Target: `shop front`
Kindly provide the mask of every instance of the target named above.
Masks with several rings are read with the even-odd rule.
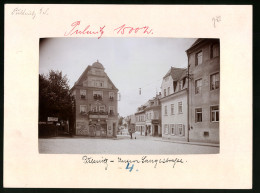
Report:
[[[107,137],[107,123],[108,115],[89,115],[89,136],[94,137]]]

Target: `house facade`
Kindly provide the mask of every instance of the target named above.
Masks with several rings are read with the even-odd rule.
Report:
[[[161,122],[161,104],[160,99],[161,95],[155,95],[157,96],[150,100],[149,99],[147,107],[145,108],[146,122],[146,131],[147,135],[154,136],[160,136],[162,135]]]
[[[79,78],[72,88],[71,91],[75,99],[75,107],[76,105],[75,114],[76,123],[75,130],[75,135],[81,135],[95,137],[111,137],[116,136],[117,131],[118,119],[118,102],[117,98],[118,94],[118,90],[105,72],[105,69],[102,64],[97,61],[91,65],[89,65]]]
[[[188,141],[188,135],[187,118],[188,114],[187,97],[187,87],[188,83],[186,74],[188,69],[171,67],[171,68],[163,78],[162,86],[161,87],[162,93],[161,102],[162,128],[163,131],[162,134],[163,139],[167,139],[175,141]]]
[[[188,91],[189,93],[188,101],[189,105],[189,120],[188,120],[190,129],[189,136],[189,141],[194,142],[219,143],[219,103],[220,81],[220,46],[219,39],[198,39],[186,52],[188,57],[188,61],[189,87]]]
[[[140,106],[139,108],[138,106],[137,112],[135,114],[135,129],[136,133],[140,133],[140,135],[144,135],[148,134],[146,132],[146,121],[145,110],[146,106]]]

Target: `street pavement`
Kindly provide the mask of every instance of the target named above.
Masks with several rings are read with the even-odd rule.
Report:
[[[96,138],[80,137],[71,137],[73,138],[66,137],[44,138],[39,138],[39,153],[54,154],[123,154],[135,155],[150,154],[212,154],[219,153],[219,147],[214,147],[210,146],[189,144],[176,143],[165,141],[158,137],[140,136],[136,136],[136,139],[132,139],[128,136],[123,137],[115,139],[109,138],[100,139]]]

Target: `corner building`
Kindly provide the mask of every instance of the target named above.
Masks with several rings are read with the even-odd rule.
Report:
[[[188,65],[189,83],[188,90],[189,94],[188,98],[189,108],[188,120],[189,124],[189,139],[192,143],[192,141],[197,142],[214,143],[219,144],[219,105],[220,83],[220,46],[219,39],[197,39],[191,47],[186,51],[188,58],[189,63]]]
[[[97,61],[91,65],[86,68],[86,69],[75,83],[71,90],[72,93],[75,99],[76,106],[75,113],[76,124],[75,131],[75,135],[80,135],[94,137],[111,137],[116,136],[118,123],[118,90],[105,72],[105,69],[102,64]]]

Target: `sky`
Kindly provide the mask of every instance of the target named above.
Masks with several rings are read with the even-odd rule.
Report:
[[[168,72],[171,67],[187,68],[188,59],[185,52],[197,39],[163,38],[82,38],[47,38],[40,42],[39,74],[46,74],[51,70],[57,70],[62,71],[62,73],[68,77],[70,89],[87,67],[98,60],[104,66],[105,71],[119,91],[121,97],[118,103],[118,111],[119,115],[124,117],[135,113],[138,107],[145,103],[156,95],[156,92],[161,92],[161,86],[164,75]],[[141,94],[138,92],[141,87]]]

